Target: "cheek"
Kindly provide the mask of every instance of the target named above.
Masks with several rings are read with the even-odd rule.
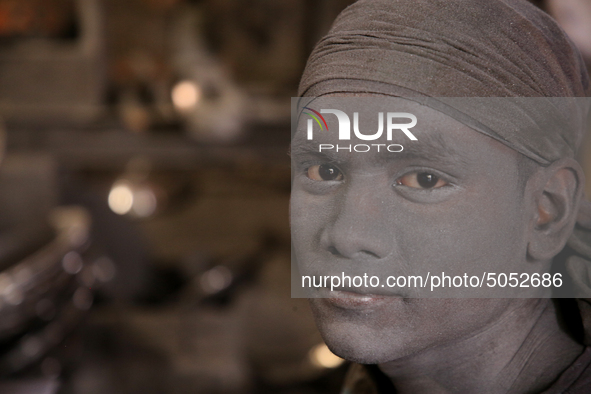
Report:
[[[330,209],[331,204],[322,204],[318,196],[314,196],[301,190],[294,185],[291,196],[290,203],[290,219],[292,246],[297,255],[304,253],[308,253],[317,247],[320,237],[321,230],[325,223]]]
[[[507,269],[524,260],[526,251],[525,227],[526,222],[520,200],[511,194],[498,192],[487,192],[480,193],[465,193],[460,197],[435,206],[409,206],[399,214],[398,226],[395,233],[400,252],[400,258],[409,264],[409,268],[421,264],[422,275],[429,270],[433,272],[454,269],[459,274],[474,272],[482,274],[483,270],[490,271]]]

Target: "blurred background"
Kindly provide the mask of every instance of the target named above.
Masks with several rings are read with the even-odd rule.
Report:
[[[315,328],[306,300],[290,299],[289,169],[290,97],[296,95],[298,81],[310,51],[340,11],[354,0],[0,0],[0,139],[3,155],[0,171],[0,394],[208,393],[338,393],[347,366],[325,347]],[[549,0],[535,3],[554,14],[591,62],[591,3],[587,0]]]

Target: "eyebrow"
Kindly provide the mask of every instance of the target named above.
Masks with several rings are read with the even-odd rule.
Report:
[[[338,162],[343,160],[339,160],[337,153],[332,151],[326,151],[320,152],[317,147],[310,143],[306,142],[296,144],[295,146],[293,142],[289,146],[288,154],[292,160],[297,157],[314,157],[320,159],[326,160],[332,162]]]
[[[465,160],[463,155],[456,148],[452,146],[439,134],[432,134],[425,138],[425,136],[419,140],[410,142],[406,144],[402,144],[404,148],[398,155],[402,156],[405,158],[417,158],[426,159],[432,161],[442,161],[465,164],[469,164]]]

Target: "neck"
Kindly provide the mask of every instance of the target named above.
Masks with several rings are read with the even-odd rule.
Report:
[[[399,393],[452,393],[456,392],[473,393],[538,392],[548,387],[574,360],[584,349],[560,328],[553,302],[549,299],[516,300],[516,306],[506,311],[496,322],[480,332],[467,338],[462,338],[447,344],[431,348],[405,358],[381,364],[380,368],[393,382]]]

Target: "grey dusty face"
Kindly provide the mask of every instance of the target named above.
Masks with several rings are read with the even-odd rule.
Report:
[[[307,140],[302,126],[292,140],[293,181],[291,203],[291,219],[293,250],[301,271],[309,273],[345,273],[349,275],[361,275],[366,272],[392,275],[425,274],[429,272],[453,271],[477,275],[483,272],[538,272],[542,267],[527,261],[528,236],[535,216],[535,199],[520,177],[518,169],[519,154],[499,143],[436,111],[408,101],[401,110],[418,115],[419,123],[412,130],[419,141],[410,141],[403,135],[395,135],[393,141],[404,146],[402,153],[378,152],[356,153],[327,151],[318,153],[318,143],[334,144],[328,133],[318,133],[313,142]],[[338,354],[352,360],[375,363],[399,358],[432,346],[470,335],[496,323],[517,301],[509,299],[434,299],[412,298],[408,290],[376,289],[340,289],[364,293],[370,301],[338,302],[331,298],[312,298],[311,302],[320,329],[329,346]],[[368,143],[353,139],[349,143]]]

